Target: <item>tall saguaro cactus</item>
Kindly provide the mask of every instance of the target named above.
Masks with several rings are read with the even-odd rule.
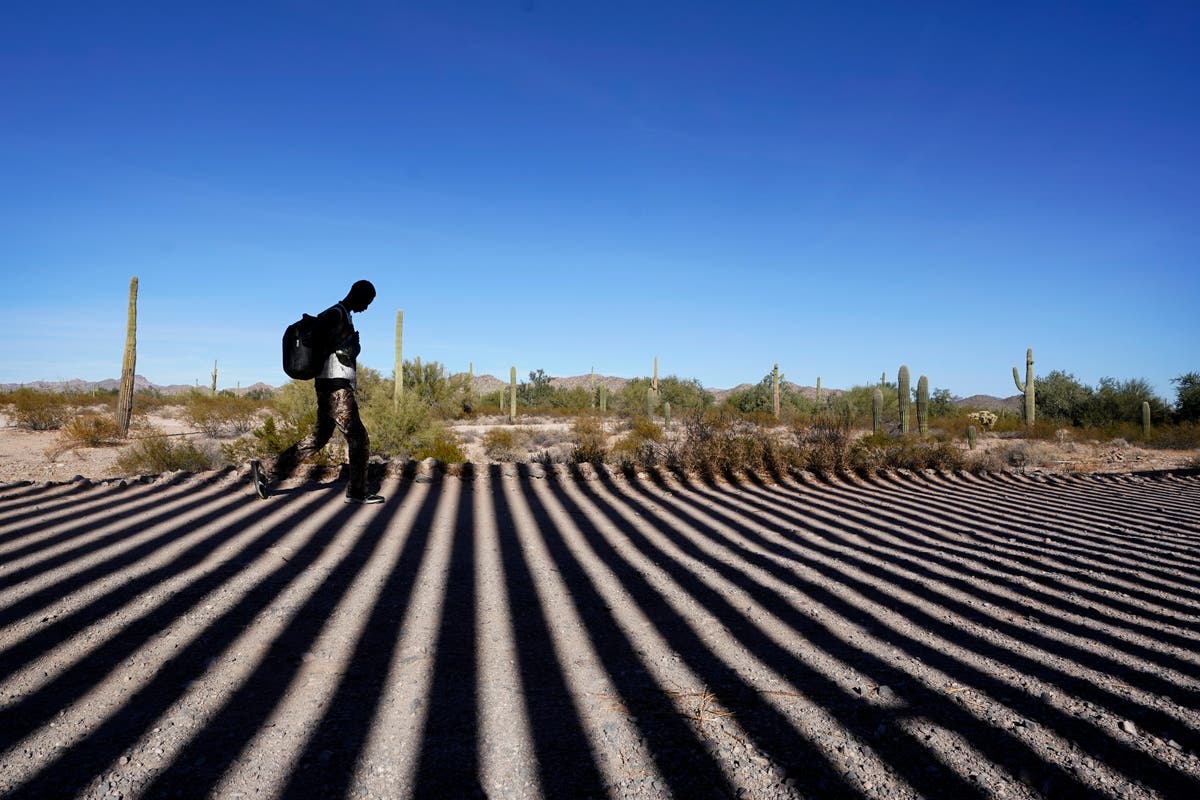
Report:
[[[658,359],[654,356],[653,375],[651,387],[647,391],[646,399],[647,415],[652,417],[658,405],[659,397],[658,366]]]
[[[918,380],[917,396],[916,403],[919,435],[923,438],[928,436],[929,426],[929,395],[928,380],[925,375],[921,375]]]
[[[816,404],[820,407],[822,400],[822,393],[821,378],[822,377],[818,376],[816,382]]]
[[[127,320],[127,333],[122,368],[116,414],[116,421],[121,430],[123,436],[127,436],[132,414],[136,361],[136,310],[138,286],[138,277],[132,276],[130,284]]]
[[[772,406],[774,418],[778,419],[780,412],[780,390],[779,385],[780,383],[779,368],[777,363],[775,363],[772,372]]]
[[[509,418],[511,423],[515,423],[517,415],[517,375],[515,366],[510,367],[510,393]]]
[[[400,400],[403,394],[403,365],[402,344],[403,310],[397,310],[395,328],[395,373],[393,397],[393,409],[398,411]]]
[[[882,421],[884,400],[882,390],[877,387],[873,390],[872,397],[872,429],[874,434],[880,433],[882,428]]]
[[[599,389],[599,395],[600,413],[605,416],[607,412],[607,402],[608,392],[607,385],[601,382]]]
[[[910,377],[909,368],[905,365],[901,365],[899,369],[898,378],[898,397],[901,432],[906,435],[910,432],[909,409],[911,395],[910,390]]]
[[[214,364],[211,376],[211,391],[214,396],[217,394],[217,384],[218,370],[217,368],[218,364],[217,360],[214,360]]]
[[[1032,353],[1032,348],[1028,348],[1026,358],[1026,379],[1023,385],[1020,380],[1017,368],[1013,366],[1013,377],[1017,390],[1024,393],[1024,412],[1025,422],[1028,427],[1034,425],[1036,412],[1035,399],[1035,386],[1033,368],[1034,361]]]
[[[1148,439],[1151,431],[1151,409],[1148,401],[1143,401],[1141,405],[1141,417],[1143,433],[1143,437]]]

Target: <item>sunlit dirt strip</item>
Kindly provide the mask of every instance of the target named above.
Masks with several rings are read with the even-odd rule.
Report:
[[[345,507],[338,488],[309,484],[260,503],[233,477],[113,487],[0,487],[0,792],[15,797],[563,797],[989,797],[1190,797],[1200,794],[1200,586],[1200,478],[1190,475],[1115,479],[888,475],[868,481],[684,482],[660,474],[633,481],[601,471],[599,480],[497,467],[467,479],[389,480],[383,507]]]

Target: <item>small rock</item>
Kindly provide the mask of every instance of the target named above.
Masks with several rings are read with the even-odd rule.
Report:
[[[1136,735],[1138,731],[1136,724],[1129,720],[1123,720],[1120,724],[1120,729],[1124,732],[1131,735]]]
[[[1167,746],[1175,750],[1180,751],[1184,748],[1174,739],[1168,739],[1166,742]]]
[[[887,685],[880,685],[877,690],[879,696],[885,700],[892,700],[896,698],[895,692]]]

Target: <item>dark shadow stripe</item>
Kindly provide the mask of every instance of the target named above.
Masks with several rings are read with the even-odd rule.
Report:
[[[987,585],[1000,586],[1005,580],[979,571],[979,565],[961,564],[935,554],[919,543],[942,540],[933,533],[915,535],[924,526],[880,513],[874,521],[859,511],[863,504],[850,494],[831,501],[810,497],[806,507],[811,519],[846,535],[867,540],[875,557],[892,561],[928,578],[932,585],[941,585],[989,602],[997,608],[1024,618],[1046,619],[1048,610],[1021,604]],[[937,604],[958,609],[959,616],[997,630],[1062,658],[1103,662],[1111,674],[1143,685],[1147,691],[1166,694],[1187,705],[1200,699],[1200,694],[1179,695],[1187,690],[1144,668],[1127,665],[1077,644],[1057,641],[1029,629],[994,619],[948,596]],[[1108,632],[1069,621],[1053,612],[1085,614],[1066,600],[1036,587],[1022,586],[1027,596],[1048,605],[1053,621],[1045,624],[1067,634],[1098,643],[1161,667],[1190,673],[1196,666],[1184,659],[1123,640]],[[810,524],[797,509],[799,501],[782,490],[770,495],[765,487],[731,499],[760,513],[769,514],[793,526],[811,530]],[[784,539],[807,546],[812,542],[798,539],[788,525],[772,522],[770,527]],[[999,556],[988,560],[989,568],[1008,573],[1009,567]],[[1133,632],[1140,624],[1121,620],[1120,629]],[[886,518],[899,528],[871,527]],[[958,575],[944,575],[929,567],[933,563]],[[841,541],[840,546],[855,549],[862,547],[859,542]],[[797,554],[782,550],[780,556],[799,561]],[[973,573],[983,585],[972,585],[967,577]],[[844,521],[850,517],[864,527],[852,527]],[[1046,576],[1031,576],[1039,585],[1047,582]],[[1164,631],[1160,640],[1174,636]]]
[[[166,509],[161,513],[147,519],[133,521],[93,540],[84,542],[21,568],[4,577],[4,584],[14,587],[44,574],[67,566],[74,560],[81,559],[112,545],[123,541],[141,531],[158,526],[201,507],[225,492],[219,487],[213,487],[202,495],[175,508]],[[59,533],[28,548],[33,551],[44,549],[78,536],[80,532],[73,531]],[[172,531],[168,531],[138,546],[143,552],[151,552],[159,544],[170,542],[177,535]],[[53,595],[55,599],[71,592],[75,577],[71,576],[59,584],[48,587],[44,592]],[[5,625],[19,618],[10,616],[10,608],[0,610],[0,625]],[[182,495],[181,491],[177,496],[159,499],[155,506],[172,503]],[[112,515],[112,520],[123,520],[137,513],[126,514],[119,511]],[[85,522],[80,529],[84,531],[103,527],[108,523],[92,525]],[[119,559],[119,555],[110,560]]]
[[[862,797],[861,793],[845,781],[829,758],[797,729],[789,718],[762,698],[761,694],[709,648],[681,615],[673,609],[661,592],[648,582],[635,565],[625,560],[612,544],[596,527],[588,523],[580,528],[590,547],[614,574],[658,632],[687,665],[727,706],[737,708],[737,722],[760,750],[787,770],[787,776],[795,780],[800,791],[816,797]],[[581,479],[577,485],[605,520],[625,537],[642,555],[665,570],[679,588],[688,593],[695,602],[721,621],[733,638],[775,669],[770,656],[778,647],[759,632],[751,632],[753,625],[700,579],[685,570],[646,539],[638,529],[623,518],[613,506],[589,482]],[[843,696],[840,688],[798,661],[778,671],[809,694],[820,696]],[[964,785],[960,797],[976,797],[979,793]],[[646,522],[657,527],[662,523],[652,516]],[[954,780],[945,786],[959,788]]]
[[[462,479],[455,525],[433,673],[413,788],[413,796],[459,798],[486,797],[481,781],[479,748],[480,744],[479,673],[477,643],[478,626],[477,615],[478,584],[476,570],[475,481]]]
[[[736,792],[719,765],[707,751],[697,732],[683,719],[671,698],[638,656],[636,649],[622,631],[604,599],[580,563],[586,554],[574,554],[564,540],[549,511],[533,489],[531,478],[523,477],[520,485],[540,536],[561,576],[570,590],[574,604],[609,679],[620,695],[623,706],[629,709],[648,750],[672,796],[683,798],[706,797],[718,792],[720,796],[734,796]],[[555,481],[548,481],[548,488],[565,513],[574,520],[577,528],[589,524],[582,510],[567,498]]]
[[[850,492],[841,503],[827,498],[838,496],[836,488],[820,487],[807,496],[807,505],[799,497],[790,503],[796,509],[788,518],[800,525],[804,524],[803,513],[809,513],[826,524],[851,534],[869,536],[880,519],[887,519],[899,527],[892,532],[899,538],[905,538],[904,531],[924,531],[923,535],[944,542],[944,537],[931,527],[894,513],[871,508],[868,514],[864,509],[869,501]],[[1064,611],[1102,620],[1108,626],[1169,642],[1185,648],[1194,647],[1196,642],[1158,626],[1182,626],[1178,618],[1124,603],[1120,599],[1090,591],[1083,587],[1072,587],[1071,591],[1088,601],[1101,604],[1145,620],[1140,622],[1122,618],[1066,596],[1056,596],[1031,587],[1024,587],[1033,596]],[[971,557],[985,563],[993,569],[1010,573],[1020,572],[1007,562],[1007,543],[993,543],[999,550],[976,550]],[[848,526],[843,517],[850,517],[862,524],[862,528]],[[915,555],[921,559],[946,561],[918,551]],[[1027,572],[1026,578],[1040,583],[1044,577]],[[953,547],[964,547],[964,542],[950,540]],[[835,509],[817,508],[817,503],[832,505]],[[1114,591],[1123,591],[1124,587],[1114,584]],[[981,574],[984,580],[993,580]],[[901,548],[906,545],[892,545]]]
[[[382,543],[391,520],[395,518],[403,498],[392,497],[387,504],[358,513],[372,515],[361,532],[355,531],[349,510],[338,515],[337,530],[331,533],[340,546],[355,536],[348,549],[313,593],[301,604],[279,635],[273,640],[255,670],[210,717],[206,725],[158,775],[146,790],[147,797],[208,796],[284,699],[304,663],[304,657],[331,621],[331,617]],[[370,717],[374,706],[366,704],[343,705],[336,700],[329,705],[343,714],[350,710],[361,717]],[[311,771],[305,771],[302,785],[305,791],[317,789]],[[336,768],[353,768],[353,756],[344,764],[339,756]],[[432,494],[424,496],[422,510],[432,506]],[[353,680],[354,666],[349,667],[343,682]],[[348,743],[341,742],[336,752],[341,755]],[[283,796],[298,796],[294,792]]]
[[[515,517],[505,492],[520,478],[504,481],[501,467],[492,465],[489,469],[497,519],[497,531],[505,581],[512,611],[523,697],[530,725],[542,789],[547,798],[606,796],[604,783],[570,691],[566,684],[545,615],[544,598],[539,594],[524,555]]]
[[[299,757],[298,765],[280,796],[288,798],[316,798],[320,800],[351,796],[351,782],[356,762],[364,750],[378,716],[388,679],[395,667],[404,619],[411,603],[416,580],[427,557],[431,531],[440,498],[438,485],[428,488],[396,561],[380,591],[342,679]],[[401,484],[413,488],[419,485],[406,480]]]
[[[247,501],[243,499],[226,499],[211,511],[179,528],[166,531],[151,541],[99,563],[72,577],[65,583],[45,588],[16,602],[0,615],[5,622],[23,619],[88,584],[127,567],[164,547],[168,547],[181,537],[214,526],[213,530],[183,551],[169,563],[132,578],[83,606],[47,624],[36,633],[0,653],[0,679],[6,678],[23,665],[117,610],[138,596],[201,562],[231,537],[269,515],[270,507],[263,505],[240,522],[237,528],[217,526],[232,508]]]
[[[77,793],[124,751],[138,741],[155,721],[205,672],[210,658],[224,651],[259,614],[298,576],[311,566],[337,537],[356,508],[347,506],[340,509],[314,533],[302,547],[254,587],[233,607],[222,614],[176,656],[163,664],[147,684],[127,698],[121,708],[81,740],[63,750],[9,797],[33,800]],[[326,502],[341,502],[340,498]]]
[[[112,489],[94,500],[75,495],[51,512],[36,506],[23,515],[27,523],[5,533],[3,539],[6,544],[33,537],[46,531],[57,531],[51,539],[57,543],[152,508],[160,502],[162,486],[150,485],[140,485],[134,488]],[[180,478],[166,485],[176,490],[172,496],[183,494]],[[8,554],[4,554],[5,563],[15,559]],[[109,511],[120,508],[121,514]]]
[[[294,510],[292,517],[281,520],[243,546],[242,551],[178,591],[166,602],[131,622],[118,634],[83,657],[46,685],[0,712],[0,752],[11,746],[88,692],[98,678],[108,675],[148,641],[189,612],[214,590],[239,573],[292,529],[295,516],[307,511],[321,498],[316,497]],[[4,653],[4,670],[9,673],[24,664],[157,586],[164,580],[199,563],[242,529],[216,529],[213,534],[184,553],[169,566],[146,574],[53,625]],[[244,524],[251,525],[268,513],[265,508]]]
[[[999,547],[1008,554],[1007,558],[1032,570],[1044,569],[1048,559],[1058,569],[1072,568],[1094,572],[1110,568],[1109,580],[1099,582],[1117,591],[1129,592],[1151,603],[1173,604],[1171,600],[1112,582],[1112,578],[1121,577],[1130,582],[1141,583],[1148,578],[1171,581],[1180,585],[1171,589],[1200,600],[1200,593],[1193,591],[1184,576],[1170,572],[1165,564],[1141,562],[1135,564],[1118,561],[1088,543],[1095,534],[1064,529],[1056,518],[1040,520],[1031,515],[1024,521],[1013,518],[1006,519],[1007,527],[999,528],[993,522],[991,529],[980,526],[980,520],[987,518],[987,512],[971,505],[958,483],[909,488],[881,478],[868,483],[876,490],[871,499],[878,498],[873,508],[886,501],[929,518],[931,524],[935,521],[966,532],[983,544]],[[931,492],[936,492],[940,504],[951,503],[951,509],[944,510],[922,502],[931,496]],[[930,529],[931,536],[953,541]],[[967,543],[959,541],[953,545],[962,549]],[[1113,524],[1124,521],[1120,516]],[[1031,578],[1037,573],[1026,572]]]
[[[978,687],[1028,718],[1037,720],[1132,779],[1156,784],[1160,790],[1177,791],[1186,785],[1189,779],[1145,753],[1115,739],[1087,723],[1031,697],[1022,697],[999,679],[893,627],[869,609],[857,606],[792,570],[785,569],[771,559],[743,550],[742,558],[794,586],[844,618],[856,620],[872,636],[904,651],[959,681]],[[1055,784],[1071,786],[1085,795],[1087,788],[1059,766],[1044,762],[1038,752],[1007,732],[982,724],[941,694],[911,680],[909,675],[871,654],[854,648],[821,628],[807,634],[811,643],[831,654],[876,675],[879,683],[905,682],[922,712],[963,736],[998,765],[1014,760],[1035,775],[1051,772]],[[1005,649],[970,636],[908,602],[886,594],[877,586],[839,571],[834,580],[860,594],[879,609],[907,608],[906,617],[915,625],[1003,663],[1031,663]],[[810,621],[771,591],[748,578],[744,573],[696,550],[695,546],[684,540],[679,545],[697,552],[694,556],[755,597],[791,626],[810,626]],[[671,504],[698,532],[723,545],[729,544],[719,532],[678,505],[696,502],[676,496],[658,501]],[[708,514],[747,538],[771,546],[756,530],[713,506],[697,510],[698,514]],[[836,559],[851,563],[887,584],[893,579],[876,566],[864,564],[850,554],[838,552]],[[1097,692],[1097,687],[1070,676],[1061,676],[1064,682]],[[1053,669],[1034,662],[1033,675],[1059,674]],[[919,593],[921,587],[908,583],[905,590]],[[895,756],[888,760],[899,769]]]
[[[1097,516],[1097,509],[1113,505],[1114,498],[1100,486],[1095,487],[1088,505],[1076,503],[1074,509],[1052,493],[1044,496],[1040,493],[1033,494],[1027,484],[991,477],[978,481],[970,476],[962,476],[963,485],[975,496],[992,519],[1004,513],[1023,517],[1031,504],[1041,508],[1054,508],[1062,524],[1092,542],[1099,551],[1109,555],[1127,555],[1130,551],[1158,557],[1167,552],[1195,560],[1195,552],[1175,541],[1163,542],[1158,538],[1163,528],[1170,530],[1179,524],[1179,519],[1165,515],[1160,519],[1157,530],[1150,528],[1143,519],[1128,517],[1125,529],[1117,529],[1105,515]],[[887,473],[879,476],[897,485],[919,485],[919,479],[914,476]]]

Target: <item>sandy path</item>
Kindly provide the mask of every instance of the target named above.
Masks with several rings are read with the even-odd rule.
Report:
[[[233,471],[131,484],[81,482],[0,486],[0,793],[7,797],[873,797],[1194,797],[1200,793],[1200,475],[883,476],[867,481],[689,484],[656,475],[633,481],[604,472],[594,479],[509,465],[490,467],[472,478],[386,479],[383,507],[346,507],[337,486],[303,483],[261,503]]]

